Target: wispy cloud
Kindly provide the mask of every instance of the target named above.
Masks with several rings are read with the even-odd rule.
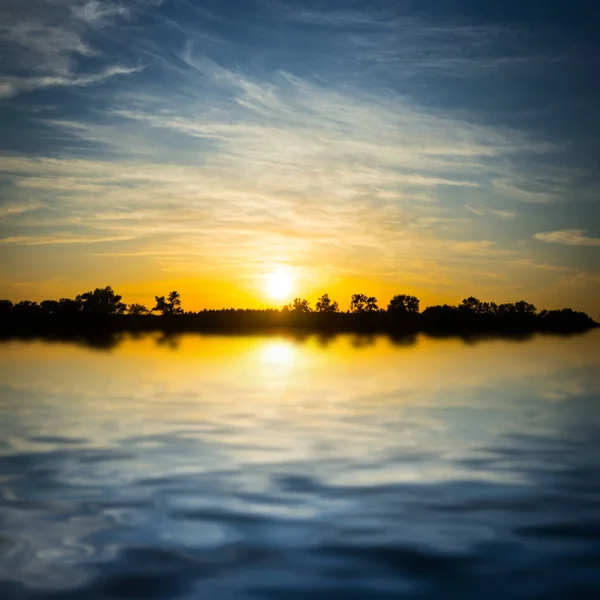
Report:
[[[333,40],[337,40],[335,57],[338,62],[345,61],[366,65],[383,73],[392,70],[395,78],[430,77],[441,76],[462,79],[505,71],[544,66],[560,59],[559,53],[535,52],[530,45],[536,36],[532,31],[513,23],[509,26],[498,23],[477,23],[472,19],[446,13],[438,15],[433,11],[412,11],[400,3],[390,3],[383,7],[373,5],[328,7],[306,7],[281,1],[275,2],[282,20],[328,32]]]
[[[581,229],[566,229],[560,230],[533,234],[535,238],[540,241],[548,243],[554,243],[575,246],[600,246],[600,237],[590,237],[585,235],[585,230]]]
[[[45,125],[86,142],[95,142],[126,158],[119,161],[6,157],[0,169],[11,176],[13,185],[33,197],[51,195],[56,210],[35,220],[13,217],[9,244],[80,243],[86,237],[98,243],[133,239],[134,247],[112,249],[94,256],[151,258],[166,273],[218,271],[231,274],[242,261],[249,276],[276,260],[316,269],[330,277],[347,277],[364,269],[367,260],[371,276],[391,281],[400,269],[412,280],[427,286],[428,279],[452,289],[476,276],[490,286],[506,278],[497,269],[506,258],[519,255],[494,241],[465,241],[460,220],[444,207],[445,190],[479,190],[500,174],[511,177],[503,159],[536,144],[517,131],[474,125],[453,115],[423,109],[406,99],[353,90],[346,94],[329,85],[279,72],[266,80],[198,58],[188,48],[184,58],[197,75],[192,84],[185,80],[161,97],[129,92],[98,122],[41,118]],[[85,232],[49,236],[29,231],[43,226],[54,227],[83,227]],[[171,153],[178,152],[179,162],[164,162]]]
[[[21,215],[30,212],[35,211],[43,207],[43,204],[39,203],[9,203],[0,205],[0,220],[13,215]]]
[[[117,17],[129,17],[130,11],[127,7],[120,3],[109,0],[88,0],[88,1],[74,7],[73,12],[79,19],[93,26],[102,26],[107,24]]]
[[[60,74],[65,75],[71,71],[75,59],[79,56],[91,56],[97,53],[85,39],[85,26],[75,16],[66,0],[51,2],[44,0],[29,0],[25,3],[20,0],[4,0],[2,8],[2,19],[0,19],[0,49],[5,58],[3,69],[10,67],[33,72],[56,75]]]
[[[475,206],[465,205],[465,208],[470,212],[478,216],[493,216],[502,219],[510,220],[516,218],[518,213],[514,211],[510,211],[504,210],[493,209],[489,207],[481,206]]]
[[[111,24],[118,18],[124,18],[131,14],[131,10],[122,3],[109,0],[88,0],[84,2],[74,2],[70,0],[29,0],[25,2],[18,0],[4,0],[0,22],[0,57],[4,58],[0,72],[0,99],[5,98],[24,92],[51,87],[73,86],[78,87],[101,83],[116,75],[123,75],[139,71],[139,67],[128,67],[121,64],[107,64],[97,72],[82,71],[78,69],[79,58],[103,58],[103,53],[91,43],[89,33]],[[139,3],[134,2],[133,9]]]
[[[64,244],[91,244],[131,240],[134,236],[124,236],[96,237],[92,235],[78,236],[69,236],[54,235],[50,236],[19,236],[0,238],[0,244],[28,245],[28,246]]]
[[[112,66],[99,73],[81,75],[73,74],[66,76],[46,76],[24,77],[14,77],[0,76],[0,99],[9,97],[17,94],[21,92],[52,87],[82,87],[102,83],[111,78],[116,76],[127,75],[141,71],[143,67]]]
[[[511,261],[511,264],[528,270],[532,269],[556,273],[576,273],[579,269],[563,265],[544,263],[531,258],[519,258]]]

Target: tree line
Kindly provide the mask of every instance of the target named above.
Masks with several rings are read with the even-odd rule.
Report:
[[[84,315],[96,316],[119,315],[147,315],[156,312],[166,315],[183,314],[180,294],[176,291],[172,291],[166,296],[155,296],[155,306],[150,310],[144,305],[135,303],[129,304],[122,302],[122,296],[115,293],[110,285],[77,295],[75,299],[69,298],[62,298],[58,300],[44,300],[39,303],[25,300],[14,304],[9,300],[0,299],[0,316],[6,316],[10,314],[17,316],[21,315],[28,316],[39,314],[61,316]]]
[[[172,290],[167,296],[155,296],[155,306],[149,309],[144,305],[136,303],[128,304],[122,302],[122,296],[115,293],[110,285],[77,295],[75,299],[65,298],[58,300],[44,300],[39,303],[25,300],[14,304],[9,300],[0,300],[0,316],[11,314],[15,316],[39,314],[52,315],[122,315],[126,314],[139,316],[157,313],[164,315],[184,314],[180,293]],[[282,307],[281,312],[302,313],[341,313],[338,302],[331,299],[326,292],[317,301],[313,310],[308,300],[301,298],[296,298],[289,304]],[[359,294],[352,294],[348,312],[357,314],[385,311],[378,306],[376,297]],[[399,294],[393,297],[387,307],[387,312],[419,313],[419,299],[414,296]]]
[[[545,330],[568,331],[583,330],[597,325],[587,314],[567,308],[559,310],[538,310],[534,305],[523,300],[511,303],[484,302],[474,297],[465,298],[459,305],[434,305],[420,311],[420,301],[415,295],[395,294],[385,308],[379,306],[377,298],[360,293],[352,294],[347,312],[340,310],[340,305],[325,292],[312,307],[308,300],[298,297],[280,309],[204,309],[198,312],[184,311],[180,294],[176,290],[162,296],[155,296],[155,305],[150,308],[138,303],[126,304],[110,285],[67,298],[39,302],[23,301],[14,304],[8,300],[0,300],[0,321],[4,330],[51,329],[103,326],[128,329],[168,328],[176,330],[220,330],[257,329],[284,326],[327,331],[387,331],[391,330],[449,332],[520,330],[524,331]],[[157,319],[155,314],[162,315],[163,319]]]

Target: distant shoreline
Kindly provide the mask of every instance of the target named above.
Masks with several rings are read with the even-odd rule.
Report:
[[[451,315],[422,313],[399,315],[382,312],[356,314],[352,313],[309,313],[303,314],[274,310],[234,310],[208,311],[170,315],[80,315],[69,317],[48,315],[23,318],[0,318],[0,337],[47,335],[87,335],[115,333],[196,333],[255,334],[277,332],[295,332],[303,334],[387,334],[393,336],[412,335],[422,333],[433,336],[514,335],[540,333],[581,333],[600,326],[589,317],[583,318],[581,313],[560,313],[547,317],[538,315],[508,316],[504,317],[455,313]]]
[[[352,294],[349,311],[340,311],[338,303],[324,293],[312,308],[306,299],[298,298],[281,309],[227,309],[184,312],[179,292],[173,291],[166,296],[155,296],[156,306],[150,310],[141,304],[127,304],[109,285],[71,298],[38,302],[24,301],[14,304],[8,300],[0,300],[0,338],[21,337],[101,337],[124,333],[157,332],[167,334],[190,333],[254,334],[284,332],[305,335],[313,334],[331,336],[344,333],[363,335],[385,334],[398,340],[421,333],[431,336],[458,336],[466,338],[481,336],[519,337],[537,333],[581,333],[599,326],[587,313],[567,309],[538,311],[534,305],[522,300],[512,303],[483,302],[474,297],[465,298],[458,306],[448,305],[429,306],[420,312],[418,297],[402,294],[394,295],[386,309],[378,307],[377,298],[361,294]]]

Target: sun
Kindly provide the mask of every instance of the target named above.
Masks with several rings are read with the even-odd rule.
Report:
[[[277,300],[285,300],[289,298],[292,293],[294,285],[294,279],[290,270],[282,267],[265,275],[265,290],[267,295],[271,298]]]

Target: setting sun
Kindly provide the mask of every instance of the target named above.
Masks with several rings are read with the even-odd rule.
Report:
[[[277,300],[287,300],[292,293],[294,285],[293,276],[289,269],[285,268],[279,268],[265,276],[266,286],[266,294],[271,298]]]

